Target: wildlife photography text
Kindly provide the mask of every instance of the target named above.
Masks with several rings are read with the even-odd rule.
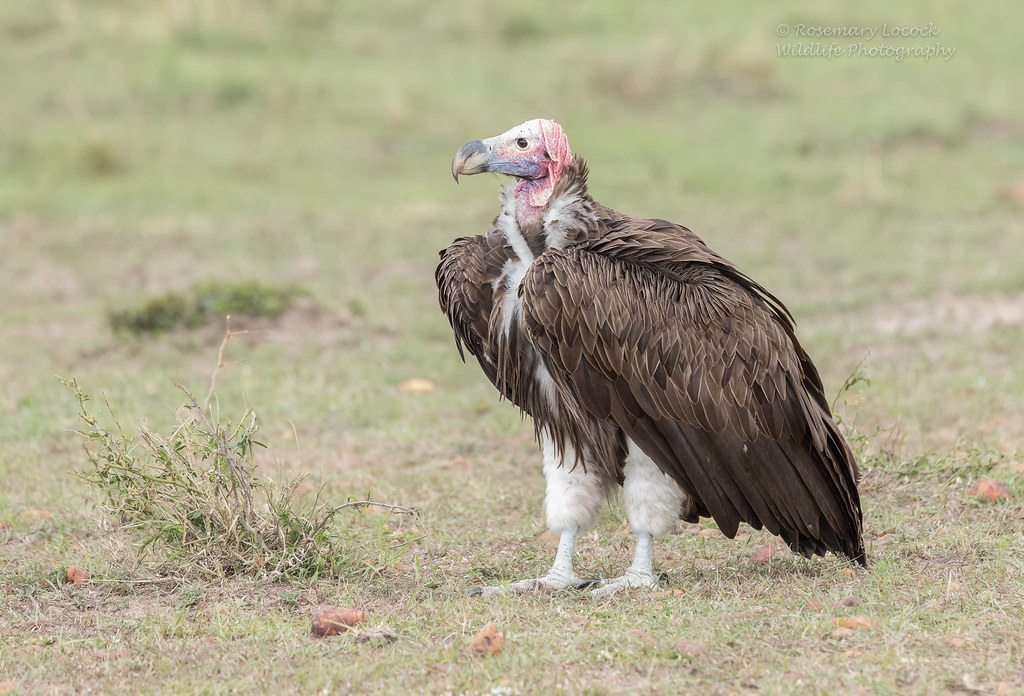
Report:
[[[894,26],[884,23],[880,26],[874,25],[849,25],[827,26],[799,23],[792,25],[783,23],[776,26],[776,36],[790,41],[776,43],[776,53],[778,57],[813,58],[888,58],[900,62],[908,58],[915,58],[927,62],[935,57],[947,62],[956,55],[957,47],[945,44],[937,38],[943,33],[932,21],[923,25]],[[843,44],[834,41],[823,42],[818,39],[849,39],[851,43]]]

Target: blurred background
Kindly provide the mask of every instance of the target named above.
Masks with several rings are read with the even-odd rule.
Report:
[[[535,117],[555,118],[590,165],[594,198],[627,213],[682,222],[787,302],[832,395],[859,366],[871,381],[842,396],[838,410],[881,450],[960,452],[983,446],[1010,453],[1020,445],[1024,404],[1024,174],[1021,9],[972,3],[781,3],[734,6],[633,1],[580,3],[368,2],[237,0],[43,0],[0,3],[0,511],[70,504],[82,491],[67,472],[80,466],[73,401],[53,375],[76,377],[88,393],[105,394],[126,421],[170,422],[181,398],[173,379],[205,394],[223,329],[222,322],[127,336],[110,328],[110,314],[198,283],[253,281],[303,290],[304,302],[230,343],[217,388],[225,414],[252,404],[262,419],[275,462],[314,471],[319,484],[429,501],[453,484],[432,478],[452,467],[452,458],[506,447],[508,472],[533,471],[531,431],[472,366],[460,364],[433,287],[436,252],[458,236],[483,232],[497,209],[498,177],[449,178],[450,159],[459,146]],[[836,28],[864,28],[860,36],[828,36]],[[430,381],[422,391],[399,389],[413,378]],[[471,495],[477,478],[492,474],[463,470]]]

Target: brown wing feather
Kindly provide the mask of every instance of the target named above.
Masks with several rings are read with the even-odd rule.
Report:
[[[621,463],[624,456],[624,444],[618,430],[605,420],[596,420],[577,404],[566,403],[555,406],[537,382],[539,357],[530,343],[524,340],[519,322],[509,323],[507,335],[502,336],[503,317],[500,310],[507,290],[502,283],[506,263],[519,260],[501,234],[492,229],[487,235],[461,238],[440,253],[441,259],[435,274],[441,308],[451,323],[460,353],[465,360],[463,348],[476,358],[490,381],[506,398],[532,417],[538,438],[542,429],[548,430],[558,448],[567,443],[575,444],[575,463],[587,456],[595,466],[598,474],[621,483]]]
[[[492,228],[486,235],[459,238],[439,253],[440,261],[435,272],[435,279],[438,287],[440,306],[453,328],[456,344],[461,357],[465,360],[464,349],[476,358],[492,383],[498,386],[496,363],[498,348],[490,324],[495,302],[499,301],[504,289],[494,288],[507,261],[516,258],[502,235]],[[514,401],[507,385],[502,390],[507,398]]]
[[[818,374],[796,339],[791,317],[783,304],[704,245],[693,233],[668,223],[611,216],[607,232],[596,241],[538,257],[522,284],[524,318],[531,340],[555,376],[565,380],[594,417],[611,419],[695,499],[700,514],[712,516],[726,535],[733,536],[740,521],[782,536],[794,550],[808,554],[830,550],[864,562],[856,463],[831,417]]]

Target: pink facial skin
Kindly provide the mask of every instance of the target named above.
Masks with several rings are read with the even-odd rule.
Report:
[[[558,123],[545,119],[535,119],[519,126],[494,139],[492,150],[494,156],[509,163],[520,179],[515,186],[515,193],[518,203],[518,215],[522,220],[532,221],[539,217],[547,204],[563,170],[572,160],[568,139]],[[530,144],[525,151],[517,146],[519,138],[526,138]]]

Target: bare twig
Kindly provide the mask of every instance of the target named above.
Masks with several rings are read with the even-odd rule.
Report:
[[[167,576],[169,577],[145,578],[103,578],[91,577],[88,582],[91,584],[118,584],[141,585],[176,584],[184,584],[187,578],[179,577]]]
[[[417,519],[420,519],[418,512],[414,509],[398,505],[384,503],[368,500],[362,500],[360,501],[350,501],[332,508],[333,511],[339,511],[348,507],[367,506],[382,507],[390,510],[394,514],[408,514],[413,516]]]
[[[361,500],[359,501],[350,501],[340,505],[331,508],[329,514],[325,515],[324,517],[314,530],[310,538],[315,538],[318,533],[330,522],[333,520],[333,514],[346,508],[355,507],[369,507],[367,506],[381,507],[390,510],[392,514],[409,514],[419,521],[422,522],[418,512],[414,509],[393,504],[382,503],[370,500]]]
[[[230,314],[225,317],[225,331],[223,339],[218,350],[217,363],[211,376],[209,390],[202,407],[202,412],[205,414],[209,412],[210,403],[215,389],[216,381],[220,368],[236,364],[240,361],[232,361],[226,364],[223,359],[225,349],[230,339],[236,336],[250,333],[246,330],[231,331],[230,324],[231,315]]]

